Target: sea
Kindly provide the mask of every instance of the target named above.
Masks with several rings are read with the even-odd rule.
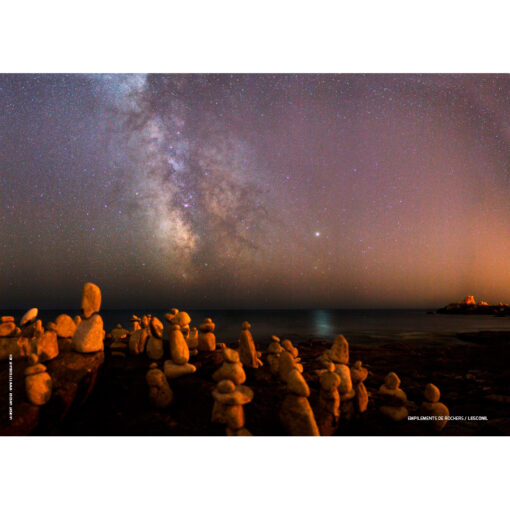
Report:
[[[216,325],[215,334],[218,342],[233,342],[238,339],[243,321],[249,321],[252,326],[251,331],[255,341],[268,342],[272,335],[290,339],[294,342],[306,341],[313,338],[332,341],[337,334],[344,334],[348,340],[361,344],[413,343],[458,343],[457,333],[484,331],[510,331],[510,317],[498,317],[487,315],[447,315],[431,313],[424,309],[386,310],[345,310],[323,309],[300,310],[187,310],[192,320],[191,326],[198,327],[204,318],[211,317]],[[130,329],[130,319],[134,313],[140,317],[144,314],[150,313],[164,321],[164,314],[169,310],[101,310],[106,332],[121,323],[126,329]],[[61,313],[66,313],[74,317],[80,310],[39,310],[39,317],[45,325],[48,321],[53,320]],[[13,315],[18,324],[25,310],[0,311],[0,315]]]

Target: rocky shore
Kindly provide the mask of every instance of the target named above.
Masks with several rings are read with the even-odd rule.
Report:
[[[394,371],[399,374],[401,385],[408,397],[409,416],[418,415],[425,385],[432,381],[441,389],[441,400],[449,407],[452,418],[439,434],[448,436],[467,435],[510,435],[510,369],[507,364],[510,338],[502,335],[500,343],[487,345],[468,342],[448,346],[396,344],[377,346],[364,346],[350,345],[351,359],[361,359],[369,374],[365,383],[369,396],[367,411],[358,418],[348,422],[341,421],[335,435],[438,435],[423,423],[411,420],[395,423],[383,418],[378,411],[378,390],[388,372]],[[210,422],[213,405],[211,393],[215,385],[211,375],[221,364],[221,352],[199,353],[194,361],[197,372],[172,381],[174,400],[168,409],[155,409],[148,400],[145,376],[148,366],[147,360],[141,357],[113,357],[107,348],[104,365],[99,373],[95,388],[87,401],[70,418],[59,423],[54,429],[54,433],[64,435],[193,435],[224,436],[224,427]],[[287,434],[277,415],[284,396],[284,385],[270,375],[268,366],[255,369],[246,368],[247,380],[255,395],[251,403],[245,406],[246,423],[253,435],[275,436]],[[313,371],[320,368],[319,356],[332,345],[329,341],[303,338],[301,343],[297,344],[304,368],[303,374],[311,390],[309,401],[313,409],[317,409],[320,389],[319,378]],[[256,342],[257,348],[264,351],[268,344]],[[474,419],[468,417],[487,417],[487,421]],[[47,429],[42,428],[33,432],[44,434]]]
[[[87,282],[83,289],[80,315],[73,318],[64,314],[43,326],[36,308],[30,309],[16,326],[12,316],[2,316],[0,383],[10,398],[0,398],[0,434],[5,435],[245,435],[279,436],[286,435],[510,435],[510,369],[507,362],[510,349],[510,332],[458,333],[458,342],[407,342],[370,345],[362,338],[313,338],[303,335],[257,339],[256,327],[245,321],[239,324],[239,340],[227,344],[216,341],[215,322],[207,317],[195,328],[187,312],[171,309],[164,317],[165,324],[153,315],[132,316],[126,329],[120,323],[106,335],[100,314],[101,292],[96,285]]]

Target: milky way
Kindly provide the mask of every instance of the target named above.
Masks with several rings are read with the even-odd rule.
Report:
[[[106,307],[364,307],[434,307],[470,294],[492,301],[510,301],[509,255],[510,251],[510,78],[506,75],[0,75],[0,260],[1,308],[75,306],[83,281],[93,280],[102,287]]]

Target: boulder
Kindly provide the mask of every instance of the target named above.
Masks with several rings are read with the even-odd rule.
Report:
[[[61,314],[56,318],[55,323],[55,330],[59,338],[71,338],[73,337],[77,327],[77,325],[70,316],[65,314]]]
[[[94,313],[90,318],[83,320],[77,327],[73,338],[72,345],[73,350],[77,352],[86,353],[102,351],[104,350],[104,336],[103,321],[100,315]]]
[[[26,324],[35,320],[38,314],[38,310],[37,308],[33,308],[29,310],[22,316],[20,323],[21,328],[22,327]]]
[[[152,363],[149,370],[146,375],[146,381],[149,387],[149,399],[154,406],[158,408],[165,408],[169,406],[173,399],[173,393],[163,372],[158,368],[156,363]]]
[[[59,354],[59,349],[57,337],[57,333],[53,331],[45,331],[36,341],[36,353],[41,361],[47,361],[57,357]]]
[[[164,373],[167,379],[173,379],[196,372],[196,367],[193,365],[188,363],[184,364],[177,364],[170,360],[166,360],[164,363]]]
[[[89,319],[94,313],[98,313],[100,311],[101,301],[101,292],[99,287],[93,283],[89,282],[84,285],[82,290],[81,309],[82,319]]]
[[[170,354],[173,362],[177,364],[182,365],[186,364],[189,360],[190,355],[188,347],[186,342],[182,334],[180,326],[176,324],[171,325],[170,336],[169,340],[170,348]]]

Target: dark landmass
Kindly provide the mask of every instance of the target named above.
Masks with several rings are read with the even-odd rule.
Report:
[[[225,436],[224,426],[211,423],[213,381],[212,374],[222,362],[220,351],[200,354],[189,361],[197,365],[197,372],[169,382],[174,394],[174,400],[168,409],[160,410],[151,407],[145,376],[151,361],[142,355],[122,357],[112,356],[107,343],[103,365],[101,353],[92,355],[65,353],[48,363],[48,371],[54,379],[55,395],[47,405],[37,409],[24,401],[23,373],[25,362],[15,360],[15,411],[16,433],[30,433],[34,435],[158,435]],[[425,384],[432,382],[441,389],[441,402],[448,406],[451,416],[464,418],[450,421],[439,435],[510,435],[510,367],[507,362],[510,349],[510,333],[481,332],[476,334],[459,334],[459,343],[450,345],[399,343],[373,346],[350,344],[351,364],[358,359],[369,369],[369,376],[365,383],[370,396],[367,412],[349,422],[341,422],[335,435],[436,435],[425,422],[411,421],[396,423],[387,421],[378,411],[377,391],[387,373],[394,370],[401,378],[401,388],[407,393],[409,416],[417,415]],[[274,436],[287,435],[277,416],[285,393],[284,385],[271,375],[266,363],[261,369],[245,369],[247,376],[246,384],[254,390],[255,396],[252,402],[244,407],[247,427],[254,435]],[[331,345],[328,341],[302,338],[302,343],[297,344],[304,367],[304,376],[311,389],[310,401],[312,408],[317,409],[319,390],[318,377],[314,371],[322,367],[317,358]],[[5,429],[6,404],[2,403],[2,433],[13,433],[13,424]],[[1,369],[1,383],[4,388],[7,364],[3,363]],[[265,351],[266,344],[257,343],[259,350]],[[68,363],[76,367],[66,375]],[[487,417],[487,421],[471,419],[467,417]]]
[[[473,296],[466,296],[464,300],[454,303],[452,303],[444,307],[437,310],[436,313],[445,314],[485,315],[510,316],[510,305],[506,303],[499,303],[496,305],[491,305],[483,301],[476,302]]]

